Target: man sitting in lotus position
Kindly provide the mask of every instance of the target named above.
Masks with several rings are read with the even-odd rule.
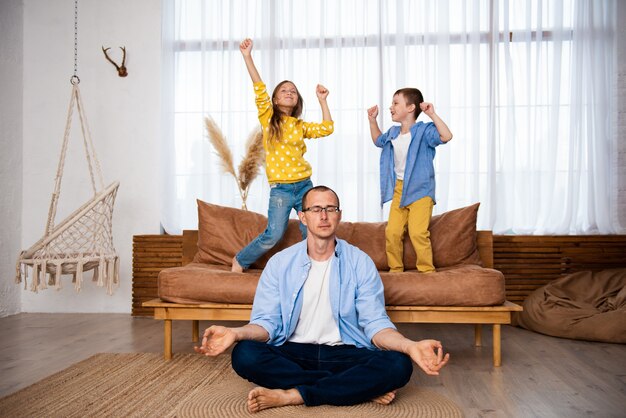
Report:
[[[211,326],[205,330],[201,347],[195,347],[196,352],[211,356],[220,355],[236,342],[232,352],[232,367],[240,376],[260,386],[250,390],[247,401],[250,412],[287,405],[352,405],[371,400],[385,406],[393,401],[396,390],[408,382],[412,372],[412,360],[428,375],[438,375],[449,359],[449,353],[444,356],[442,344],[434,340],[412,341],[398,332],[386,313],[382,281],[369,255],[335,236],[341,217],[338,195],[326,186],[316,186],[303,196],[302,211],[298,215],[309,232],[306,239],[274,255],[267,264],[261,276],[255,295],[250,322],[242,327]]]

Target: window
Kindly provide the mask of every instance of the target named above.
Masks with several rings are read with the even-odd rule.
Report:
[[[436,166],[437,198],[435,214],[480,201],[479,227],[499,233],[553,234],[614,232],[620,227],[610,222],[617,205],[609,190],[614,181],[609,169],[615,129],[610,110],[610,79],[616,75],[613,63],[614,1],[588,2],[573,0],[538,1],[472,0],[422,1],[380,0],[354,1],[310,0],[176,0],[166,19],[173,35],[165,41],[173,60],[170,82],[174,87],[166,117],[171,123],[166,155],[171,161],[166,199],[170,204],[165,228],[172,230],[196,227],[195,198],[238,208],[241,204],[233,178],[223,174],[204,132],[203,118],[210,115],[226,134],[237,164],[244,152],[245,139],[258,124],[250,80],[237,46],[247,36],[254,40],[253,56],[262,77],[270,90],[282,79],[294,80],[305,100],[304,120],[321,120],[321,113],[313,90],[318,82],[330,89],[329,102],[336,132],[328,138],[308,141],[306,158],[313,166],[313,183],[331,186],[341,197],[344,220],[385,221],[388,209],[380,205],[378,149],[372,144],[365,109],[377,104],[380,109],[379,124],[383,132],[392,125],[388,109],[394,91],[405,86],[418,87],[455,135],[450,143],[437,148]],[[267,210],[268,186],[263,171],[252,185],[247,208],[264,214]],[[419,120],[430,121],[424,114]]]

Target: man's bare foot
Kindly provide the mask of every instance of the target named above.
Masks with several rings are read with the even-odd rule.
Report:
[[[387,393],[371,400],[374,402],[383,405],[388,405],[394,400],[396,395],[396,391],[392,391]]]
[[[261,387],[256,387],[249,392],[248,397],[248,408],[251,413],[259,412],[259,411],[270,408],[291,405],[300,405],[305,403],[297,389],[290,389],[286,390],[278,389],[269,389]]]
[[[235,255],[235,257],[233,257],[232,262],[231,272],[243,273],[243,268],[238,262]]]

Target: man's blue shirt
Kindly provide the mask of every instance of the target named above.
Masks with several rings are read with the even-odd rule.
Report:
[[[336,239],[335,253],[331,261],[332,265],[329,287],[331,307],[343,343],[363,348],[376,349],[371,341],[374,335],[383,329],[388,328],[396,329],[387,314],[385,308],[383,284],[372,260],[366,253],[342,240]],[[263,327],[269,334],[268,344],[281,345],[286,342],[295,330],[303,305],[303,287],[311,267],[311,262],[307,252],[307,244],[304,240],[274,255],[268,262],[260,278],[254,300],[250,323]]]
[[[411,126],[410,130],[411,136],[411,142],[409,146],[404,173],[403,189],[400,203],[400,207],[404,207],[428,195],[435,203],[435,175],[433,162],[436,152],[435,147],[443,143],[433,122],[425,123],[420,121]],[[392,127],[386,132],[378,137],[375,143],[376,146],[382,148],[380,159],[380,176],[381,206],[386,202],[392,200],[396,178],[394,167],[394,158],[392,141],[399,136],[401,127],[397,125]]]

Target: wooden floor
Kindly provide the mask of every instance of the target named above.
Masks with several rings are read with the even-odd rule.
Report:
[[[483,327],[483,348],[473,348],[473,327],[468,325],[406,324],[398,328],[410,338],[439,338],[451,355],[451,362],[438,377],[430,377],[415,369],[412,382],[435,390],[456,402],[464,411],[466,417],[626,417],[626,345],[595,343],[554,338],[534,333],[515,327],[503,326],[502,335],[503,366],[499,368],[492,367],[490,327]],[[98,352],[162,352],[163,331],[162,322],[147,318],[136,318],[123,314],[20,314],[0,319],[0,397],[13,392]],[[191,322],[174,322],[173,353],[192,352]],[[201,332],[209,324],[201,322]]]

